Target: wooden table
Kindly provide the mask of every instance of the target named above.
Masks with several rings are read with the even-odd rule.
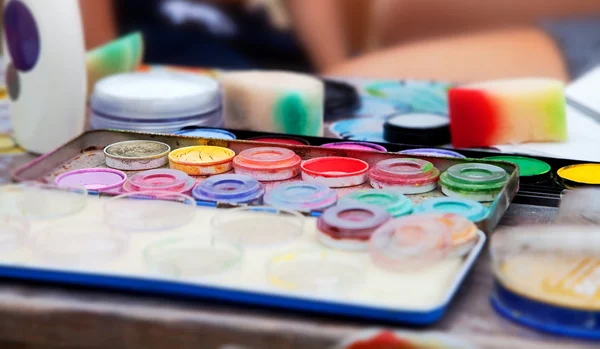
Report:
[[[69,349],[74,348],[177,348],[210,349],[214,348],[283,349],[287,348],[308,349],[327,348],[347,336],[371,327],[396,327],[389,324],[312,315],[216,303],[128,294],[44,284],[30,284],[2,279],[0,286],[0,349],[29,348]],[[489,299],[493,281],[488,253],[484,252],[442,321],[428,330],[445,332],[472,342],[482,348],[515,349],[549,349],[594,348],[599,346],[588,343],[547,336],[516,325],[501,318],[490,308]],[[514,204],[510,207],[500,225],[507,226],[535,223],[552,223],[557,209]],[[0,156],[0,179],[8,179],[8,168],[13,168],[32,159],[30,155]],[[409,329],[420,332],[424,329]]]

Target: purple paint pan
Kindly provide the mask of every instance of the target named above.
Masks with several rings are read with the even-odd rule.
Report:
[[[354,150],[377,151],[386,152],[387,150],[386,148],[380,145],[372,143],[366,142],[353,142],[350,141],[346,142],[340,142],[328,143],[321,145],[321,147],[330,148],[341,149]]]
[[[89,190],[104,191],[119,188],[121,188],[127,179],[126,175],[124,172],[112,169],[104,168],[87,168],[85,169],[74,170],[60,175],[55,179],[55,184],[60,187],[80,187],[82,186]]]

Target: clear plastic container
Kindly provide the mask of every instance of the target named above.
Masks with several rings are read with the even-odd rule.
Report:
[[[87,189],[80,187],[69,187],[67,188],[33,182],[23,184],[0,186],[0,216],[11,216],[24,217],[31,220],[52,219],[72,215],[82,210],[86,205],[88,197]]]
[[[28,222],[24,217],[6,216],[0,215],[0,252],[7,253],[20,248],[23,245],[27,238],[29,233],[29,226]]]
[[[215,80],[205,77],[192,74],[168,72],[153,72],[149,73],[128,73],[113,75],[98,81],[90,98],[91,118],[91,129],[113,129],[134,130],[146,132],[173,133],[184,127],[193,126],[220,127],[222,123],[221,114],[221,102],[219,85]]]
[[[144,259],[147,267],[151,270],[161,275],[169,277],[185,279],[192,279],[218,275],[228,271],[239,263],[242,257],[242,251],[240,247],[230,244],[222,242],[210,241],[204,237],[200,236],[191,236],[182,238],[171,238],[160,240],[149,245],[144,250]]]
[[[104,218],[106,223],[115,230],[133,232],[149,232],[171,230],[184,226],[192,222],[196,215],[196,201],[191,197],[187,195],[171,192],[151,191],[143,192],[144,191],[124,194],[106,200],[104,207]]]
[[[246,207],[224,210],[218,210],[211,220],[211,224],[214,236],[217,241],[226,241],[230,243],[247,247],[263,247],[281,244],[292,241],[298,238],[302,235],[305,218],[299,213],[295,211],[265,206],[256,206],[252,207]]]

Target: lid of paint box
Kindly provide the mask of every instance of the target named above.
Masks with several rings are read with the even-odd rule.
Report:
[[[294,151],[284,148],[274,147],[259,147],[242,150],[234,159],[233,164],[234,168],[242,168],[248,170],[253,170],[264,171],[276,169],[284,169],[297,167],[300,165],[301,159]]]
[[[505,170],[497,166],[479,163],[464,163],[452,166],[440,176],[440,182],[445,186],[452,188],[456,188],[473,191],[488,190],[496,190],[502,188],[508,179],[508,175]]]
[[[430,145],[442,145],[450,143],[449,117],[443,115],[420,113],[411,113],[409,114],[397,114],[393,115],[386,120],[384,124],[384,139],[389,142],[396,143]]]
[[[466,158],[465,156],[457,152],[446,149],[436,148],[417,148],[413,149],[409,149],[398,152],[401,154],[410,155],[415,155],[435,157],[443,157],[462,158]]]
[[[105,168],[87,168],[83,169],[75,170],[61,174],[55,180],[55,184],[60,187],[80,187],[82,186],[89,190],[94,190],[103,191],[118,188],[120,188],[128,178],[124,172],[117,170]]]
[[[383,208],[358,202],[347,202],[347,203],[331,207],[324,211],[317,221],[317,228],[323,233],[337,239],[368,240],[373,232],[380,226],[391,219],[391,215]]]
[[[195,182],[193,178],[192,178],[182,171],[170,169],[156,169],[137,173],[130,177],[124,185],[123,189],[128,192],[141,191],[162,191],[185,192],[191,190]]]
[[[483,160],[504,161],[512,163],[518,166],[519,172],[520,177],[530,177],[547,175],[551,170],[551,166],[545,162],[537,159],[519,156],[494,156],[490,157],[486,157],[481,159]]]
[[[414,209],[414,213],[425,213],[442,212],[459,214],[474,222],[480,221],[486,217],[488,213],[488,209],[480,203],[476,201],[461,198],[449,197],[441,197],[439,198],[433,198],[425,200]]]
[[[291,182],[279,184],[273,188],[265,195],[264,200],[266,204],[276,207],[280,207],[294,210],[302,212],[320,211],[332,206],[337,202],[337,192],[324,184],[316,182],[311,182],[303,181],[301,182]]]
[[[210,128],[187,127],[178,131],[174,132],[174,134],[187,136],[192,137],[204,138],[219,139],[228,140],[232,140],[236,139],[236,135],[226,130]]]
[[[212,176],[196,185],[192,192],[192,196],[198,200],[216,202],[243,203],[249,203],[260,199],[264,194],[265,190],[262,184],[252,177],[236,174],[224,174]]]
[[[438,180],[440,172],[432,163],[422,159],[404,158],[390,159],[379,161],[371,170],[369,174],[370,178],[379,181],[399,185],[412,185],[434,183]]]
[[[369,254],[371,259],[375,264],[383,269],[396,272],[413,271],[430,266],[446,258],[452,246],[452,237],[450,229],[443,223],[435,219],[435,215],[427,214],[416,214],[398,218],[388,222],[376,230],[371,237],[369,245]]]
[[[112,75],[102,79],[96,83],[90,99],[91,110],[100,115],[136,119],[155,122],[175,118],[188,117],[205,114],[219,108],[221,103],[218,83],[214,80],[203,76],[185,73],[173,72],[136,72]]]
[[[377,151],[386,152],[387,150],[386,148],[380,145],[372,143],[366,142],[357,142],[349,141],[347,142],[337,142],[322,144],[321,147],[330,148],[341,149],[354,150]]]
[[[306,140],[301,138],[289,136],[281,136],[261,136],[249,138],[247,139],[250,141],[279,144],[294,145],[309,145],[310,143]]]
[[[399,217],[411,213],[413,209],[413,203],[408,197],[392,189],[367,189],[365,190],[357,190],[343,197],[340,201],[341,203],[354,202],[359,202],[366,204],[378,206],[385,209],[394,217]]]

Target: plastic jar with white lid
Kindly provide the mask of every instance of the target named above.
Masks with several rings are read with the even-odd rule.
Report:
[[[152,72],[150,73],[126,73],[109,76],[97,82],[90,100],[91,118],[90,125],[92,129],[110,129],[133,130],[146,132],[171,133],[188,126],[199,126],[218,127],[222,126],[221,107],[221,95],[219,85],[215,80],[202,76],[184,73],[162,72]]]

